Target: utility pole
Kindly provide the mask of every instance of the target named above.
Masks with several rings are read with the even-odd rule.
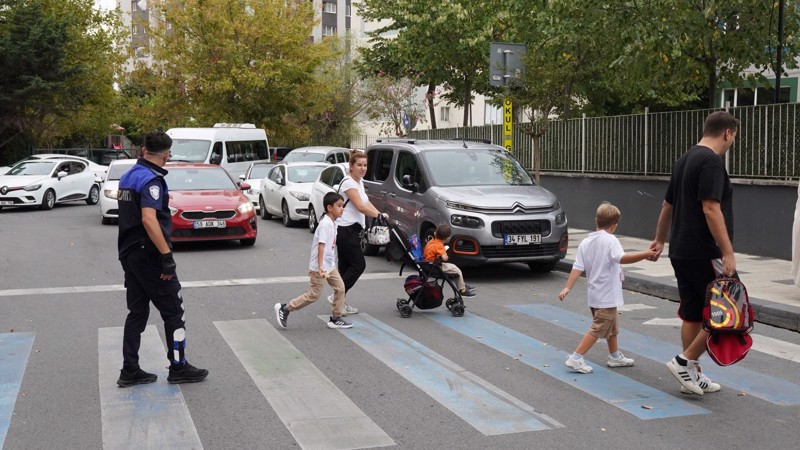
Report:
[[[780,94],[782,67],[783,41],[784,10],[784,0],[779,0],[778,25],[777,24],[778,29],[777,33],[778,37],[777,52],[777,57],[775,71],[776,79],[775,79],[774,102],[776,104],[780,102]]]

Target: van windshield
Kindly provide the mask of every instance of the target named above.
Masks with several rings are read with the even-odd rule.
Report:
[[[434,185],[443,187],[460,186],[517,185],[532,185],[533,181],[528,173],[517,160],[504,150],[486,149],[449,149],[445,150],[430,150],[421,153],[430,169]]]
[[[183,139],[173,139],[171,151],[170,161],[179,161],[205,163],[207,159],[211,144],[209,140]]]

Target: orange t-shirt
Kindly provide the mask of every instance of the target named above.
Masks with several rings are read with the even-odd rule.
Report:
[[[438,256],[446,254],[446,250],[442,241],[437,239],[431,239],[426,245],[424,249],[424,258],[426,261],[433,262],[436,258]]]

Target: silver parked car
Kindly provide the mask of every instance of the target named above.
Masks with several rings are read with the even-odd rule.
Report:
[[[407,235],[417,234],[424,243],[431,239],[437,225],[446,223],[451,225],[453,230],[450,246],[451,261],[462,266],[473,266],[487,263],[526,262],[535,271],[551,271],[557,261],[565,257],[568,245],[567,218],[554,194],[535,184],[531,176],[513,156],[502,147],[488,143],[457,140],[435,141],[405,140],[380,140],[368,148],[368,169],[363,181],[370,200],[379,210],[389,213],[391,222]],[[363,243],[365,254],[376,254],[379,248]]]

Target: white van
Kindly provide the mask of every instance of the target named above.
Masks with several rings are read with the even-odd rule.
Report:
[[[238,180],[240,175],[244,174],[251,163],[255,161],[270,162],[269,155],[269,146],[267,136],[263,129],[257,129],[254,124],[218,123],[212,128],[173,128],[166,131],[173,141],[170,161],[197,163],[207,163],[219,165],[226,169],[234,180]]]

